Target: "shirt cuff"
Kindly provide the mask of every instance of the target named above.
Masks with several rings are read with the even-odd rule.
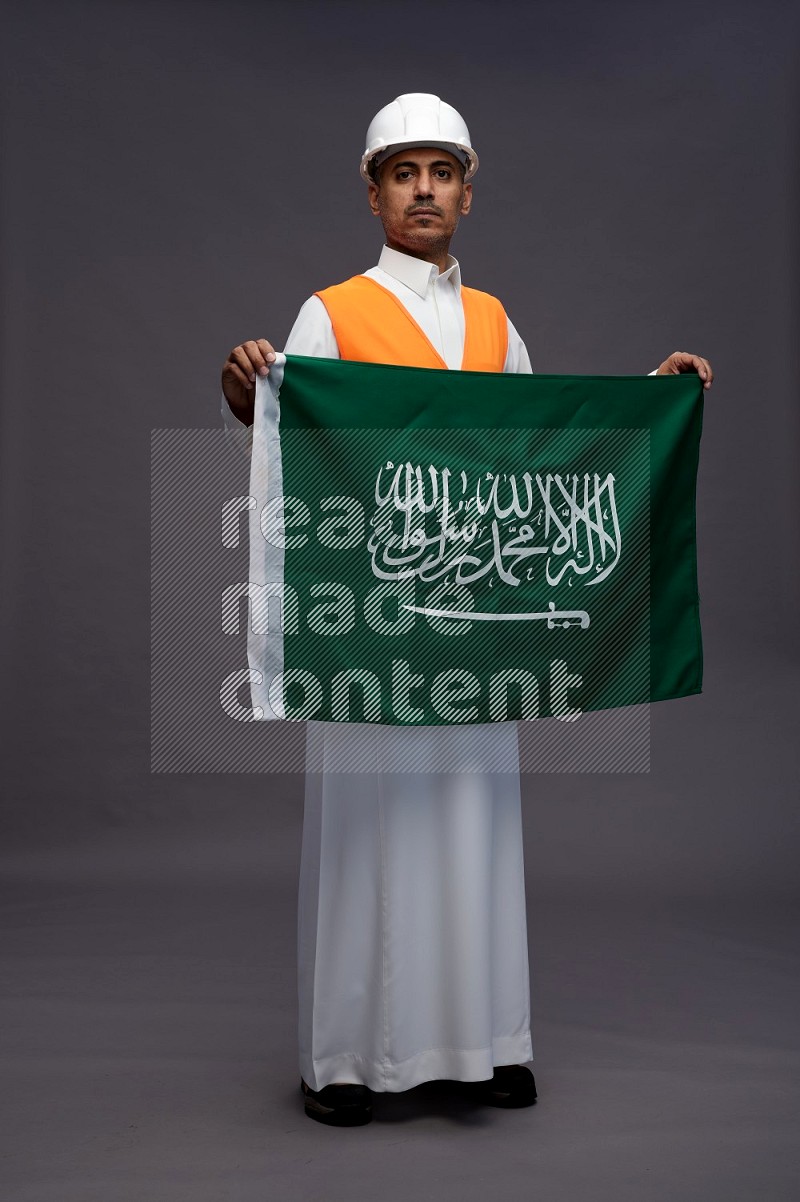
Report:
[[[229,429],[239,429],[246,428],[245,423],[238,419],[231,409],[223,392],[221,390],[220,397],[220,407],[224,426]]]
[[[231,436],[240,448],[244,455],[250,456],[252,451],[253,426],[248,426],[243,422],[232,412],[223,391],[219,394],[221,399],[220,408],[225,434]]]

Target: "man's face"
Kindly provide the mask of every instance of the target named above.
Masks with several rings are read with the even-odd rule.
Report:
[[[469,212],[472,198],[472,184],[463,182],[463,167],[454,156],[440,148],[406,148],[389,158],[380,166],[377,182],[369,182],[369,202],[373,213],[381,218],[388,244],[420,257],[445,251],[458,225],[459,217]]]

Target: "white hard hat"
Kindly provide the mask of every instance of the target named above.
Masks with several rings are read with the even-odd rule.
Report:
[[[366,147],[361,159],[360,171],[365,181],[370,179],[369,167],[377,165],[405,146],[434,147],[445,149],[457,157],[465,165],[465,180],[471,179],[478,168],[478,158],[471,145],[468,129],[460,114],[436,95],[419,93],[401,95],[378,112],[370,124],[367,132]]]

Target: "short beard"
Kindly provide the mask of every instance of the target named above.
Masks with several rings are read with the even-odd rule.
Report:
[[[417,251],[438,256],[448,251],[450,243],[458,227],[458,218],[450,234],[442,234],[420,228],[404,233],[403,244]],[[384,217],[384,212],[379,192],[377,200],[379,214],[388,243],[390,232]]]
[[[452,235],[431,234],[425,237],[426,231],[421,230],[404,234],[402,244],[421,252],[438,257],[449,250]],[[388,241],[389,233],[384,225],[384,231]]]

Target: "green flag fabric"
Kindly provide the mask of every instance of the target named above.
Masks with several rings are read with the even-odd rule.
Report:
[[[699,376],[611,377],[513,375],[402,367],[280,355],[267,380],[257,380],[251,468],[248,660],[254,718],[415,725],[482,723],[551,717],[572,721],[581,713],[700,693],[702,654],[696,570],[695,493],[704,397]]]

